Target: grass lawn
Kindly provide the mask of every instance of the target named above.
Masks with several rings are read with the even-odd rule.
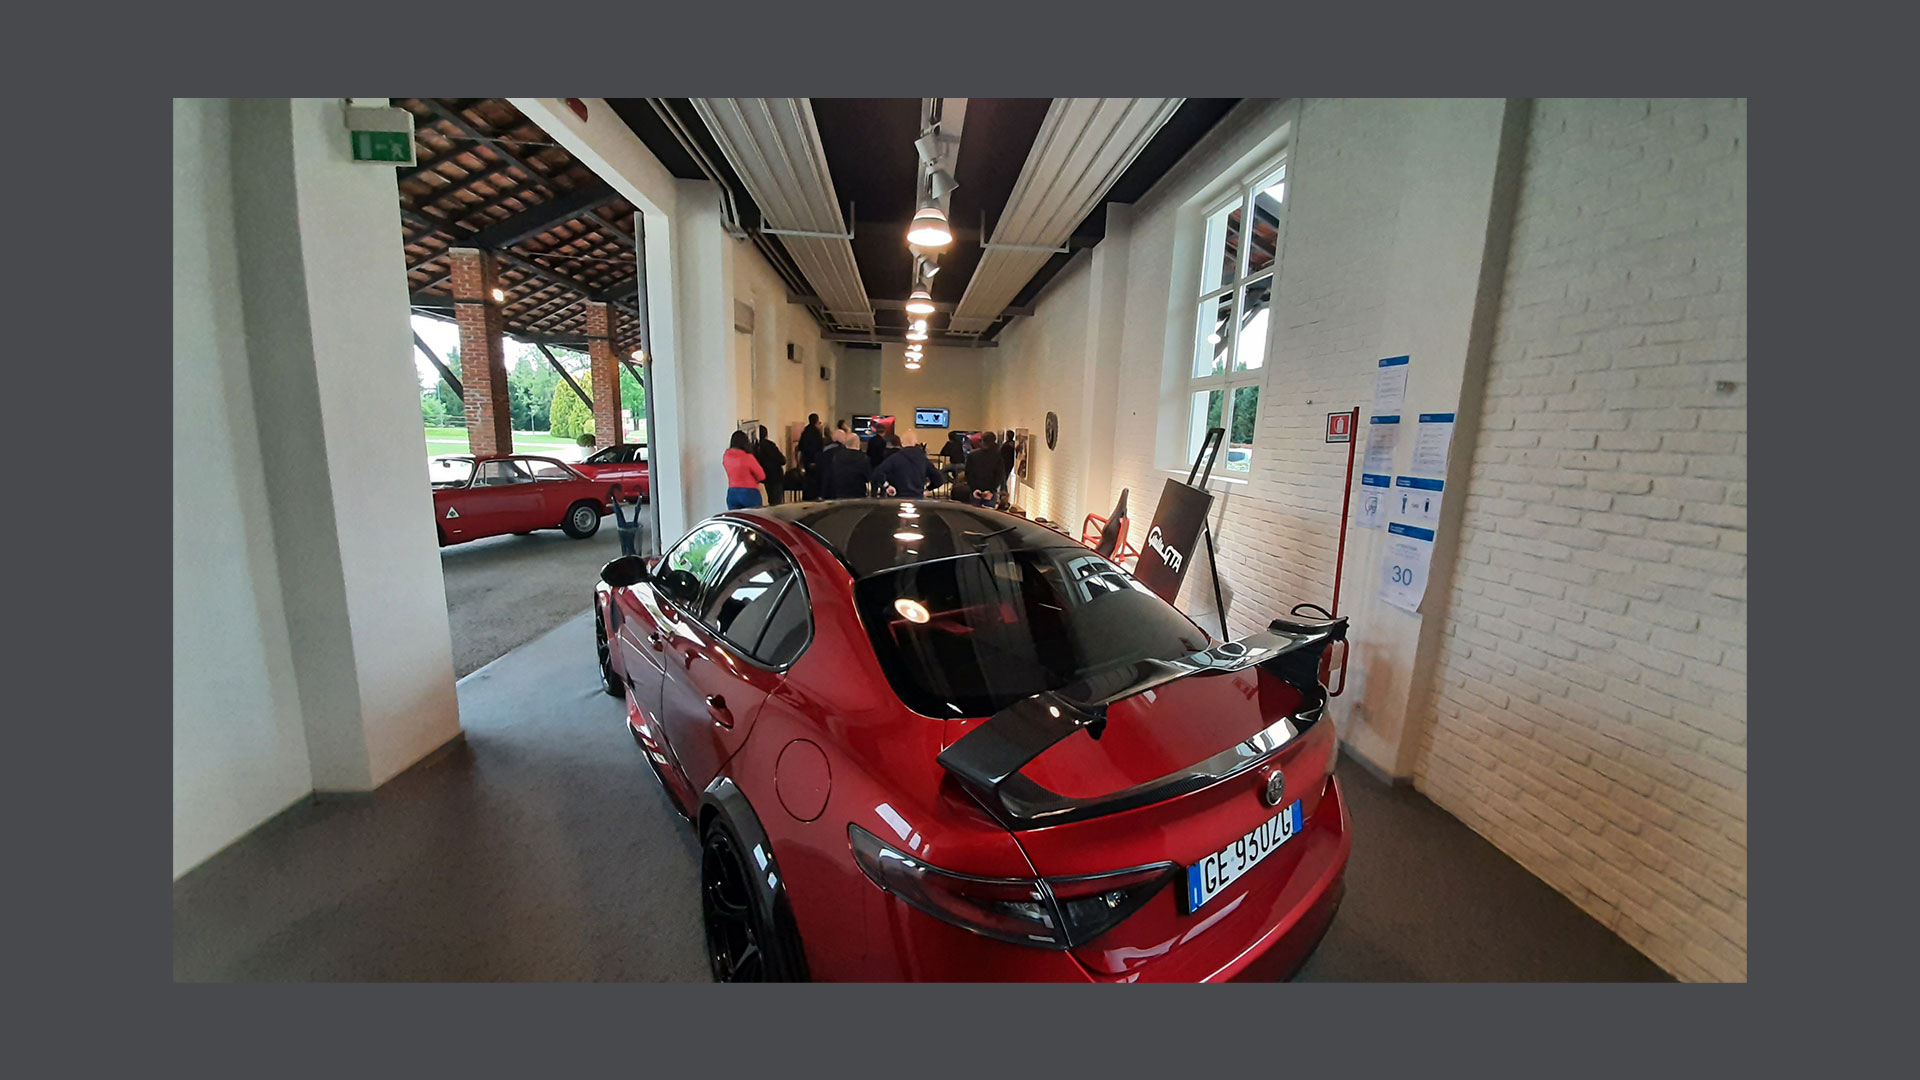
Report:
[[[551,455],[566,460],[577,460],[584,455],[584,449],[576,445],[572,439],[555,437],[545,432],[532,432],[514,431],[513,444],[516,451]],[[425,429],[426,456],[469,452],[469,445],[465,429],[449,427],[430,427]]]

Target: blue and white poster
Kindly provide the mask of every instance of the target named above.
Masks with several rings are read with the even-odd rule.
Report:
[[[1430,568],[1434,534],[1432,530],[1395,521],[1388,526],[1389,537],[1381,571],[1380,596],[1389,605],[1410,613],[1417,613],[1425,592]]]
[[[1444,489],[1444,481],[1425,477],[1399,476],[1395,480],[1390,512],[1394,518],[1423,526],[1429,529],[1434,528],[1438,521]]]
[[[1356,516],[1356,527],[1364,529],[1377,529],[1384,525],[1388,516],[1388,504],[1391,494],[1389,476],[1382,474],[1362,473]]]
[[[1424,413],[1418,415],[1418,424],[1410,470],[1414,474],[1429,476],[1445,476],[1454,429],[1455,413]]]

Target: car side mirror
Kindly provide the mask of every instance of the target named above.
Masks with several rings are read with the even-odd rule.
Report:
[[[627,555],[615,559],[605,564],[600,573],[601,580],[613,587],[628,587],[647,580],[651,577],[645,558],[635,555]]]

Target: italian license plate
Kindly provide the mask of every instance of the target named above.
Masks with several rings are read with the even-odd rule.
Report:
[[[1187,867],[1187,884],[1183,907],[1186,915],[1197,911],[1301,830],[1303,823],[1301,803],[1297,800],[1222,849]]]

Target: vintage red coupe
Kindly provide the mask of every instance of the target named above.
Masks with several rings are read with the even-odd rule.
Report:
[[[647,443],[628,443],[599,449],[574,466],[576,471],[607,484],[618,483],[623,487],[623,500],[646,502],[650,497],[650,479]]]
[[[1326,932],[1342,896],[1352,830],[1332,769],[1338,753],[1320,662],[1330,643],[1345,640],[1346,620],[1274,621],[1267,631],[1223,644],[1092,550],[1024,519],[949,502],[850,500],[731,512],[705,521],[661,556],[609,562],[595,593],[598,657],[606,691],[625,700],[627,727],[702,845],[703,915],[716,980],[1202,981],[1285,978],[1300,966]]]
[[[555,458],[517,454],[492,456],[447,455],[434,461],[432,492],[440,544],[444,546],[496,535],[529,533],[541,529],[560,528],[569,536],[579,540],[596,534],[602,516],[613,512],[608,496],[609,483],[591,479]]]

